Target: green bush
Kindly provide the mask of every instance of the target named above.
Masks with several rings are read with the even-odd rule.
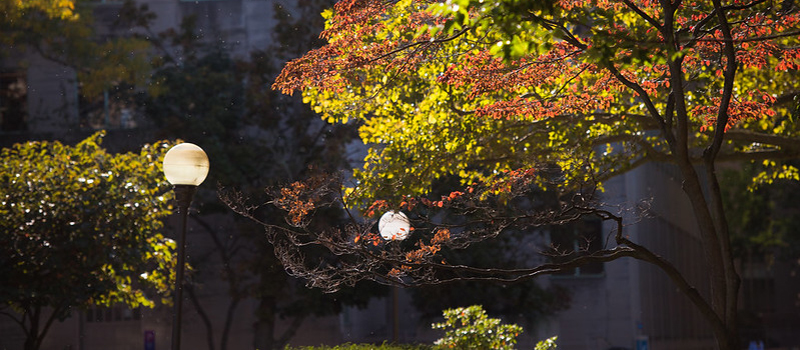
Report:
[[[516,337],[524,330],[516,324],[502,324],[500,319],[489,318],[480,305],[475,305],[465,308],[459,308],[444,310],[445,322],[432,324],[432,329],[445,329],[445,337],[436,341],[434,346],[418,344],[389,344],[385,343],[381,345],[367,344],[352,344],[348,343],[334,346],[310,346],[294,347],[288,346],[283,350],[423,350],[452,349],[467,350],[471,349],[482,350],[513,350],[517,341]],[[544,340],[540,341],[535,345],[535,350],[557,350],[556,336]]]
[[[508,350],[513,349],[516,342],[516,337],[523,331],[521,327],[515,324],[501,324],[501,319],[489,318],[480,305],[474,305],[469,307],[444,310],[443,314],[445,319],[445,323],[436,323],[432,325],[432,329],[445,329],[445,336],[434,343],[443,349],[451,348],[458,349],[491,349]]]

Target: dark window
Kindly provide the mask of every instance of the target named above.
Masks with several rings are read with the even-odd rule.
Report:
[[[5,131],[21,131],[26,129],[26,121],[28,113],[27,106],[27,84],[25,74],[20,72],[0,72],[0,130]]]
[[[575,253],[580,254],[588,254],[601,250],[603,246],[602,221],[599,219],[584,219],[563,225],[553,226],[550,231],[551,247],[550,253],[554,262],[562,262],[576,256]],[[603,273],[603,263],[598,262],[564,270],[557,274],[574,276],[585,275],[598,275]]]
[[[132,90],[117,87],[111,91],[107,91],[98,96],[90,97],[80,95],[79,103],[80,107],[81,127],[85,129],[97,130],[104,129],[129,129],[137,127],[137,120],[139,113],[134,103],[130,94]]]

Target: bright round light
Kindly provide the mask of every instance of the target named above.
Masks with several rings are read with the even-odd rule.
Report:
[[[404,213],[397,211],[388,211],[380,219],[378,225],[378,229],[381,236],[386,240],[402,240],[406,238],[410,232],[410,221]]]
[[[174,185],[188,185],[199,186],[205,179],[209,170],[209,161],[207,156],[203,150],[198,146],[190,143],[182,143],[171,148],[164,157],[163,166],[163,170],[166,177],[169,182]]]

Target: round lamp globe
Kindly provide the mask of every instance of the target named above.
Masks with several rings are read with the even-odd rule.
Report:
[[[190,143],[181,143],[171,148],[164,157],[163,164],[164,173],[168,181],[173,185],[182,185],[199,186],[205,179],[209,170],[209,161],[205,152],[197,145]]]
[[[401,240],[406,239],[411,229],[409,219],[404,213],[397,211],[389,211],[382,215],[383,216],[379,219],[378,228],[380,235],[386,240]]]

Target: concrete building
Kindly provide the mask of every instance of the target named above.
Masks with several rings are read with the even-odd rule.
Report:
[[[630,259],[623,259],[542,279],[543,284],[559,284],[571,291],[571,307],[538,325],[538,329],[528,330],[520,345],[528,349],[536,339],[559,335],[559,349],[576,350],[639,349],[646,341],[650,349],[710,349],[714,347],[710,329],[684,296],[680,294],[662,272],[650,265]],[[0,73],[0,137],[3,145],[33,137],[75,140],[97,128],[111,129],[123,139],[139,132],[142,121],[135,112],[124,108],[104,108],[98,116],[81,115],[78,81],[74,70],[30,52],[19,52],[3,58]],[[606,186],[606,202],[613,205],[628,205],[656,197],[647,217],[632,211],[626,213],[626,232],[631,238],[675,262],[678,268],[703,291],[705,274],[695,222],[671,167],[659,164],[649,164],[610,181]],[[205,39],[221,44],[236,56],[245,57],[251,50],[267,48],[271,43],[277,5],[291,10],[296,0],[226,0],[214,1],[138,0],[158,15],[151,30],[159,32],[176,27],[185,16],[194,15]],[[155,309],[97,308],[73,313],[73,317],[53,327],[43,345],[43,350],[162,349],[169,345],[171,319],[169,309],[162,306]],[[429,342],[440,336],[426,324],[420,324],[418,313],[409,306],[408,294],[399,292],[396,301],[391,297],[373,301],[365,310],[349,309],[337,316],[307,320],[291,343],[301,345],[334,344],[346,341],[373,342],[396,339],[405,342]],[[800,346],[798,336],[799,322],[797,264],[783,264],[770,268],[763,266],[743,266],[743,306],[757,313],[767,323],[752,336],[773,339],[776,344]],[[231,328],[229,349],[252,349],[254,314],[258,301],[248,299],[243,302]],[[203,322],[188,305],[184,326],[184,348],[205,348],[207,334]],[[224,315],[226,295],[220,281],[208,285],[198,295],[211,305],[207,311],[213,315]],[[23,339],[15,324],[0,318],[0,350],[20,350]],[[93,7],[102,31],[118,13],[122,3],[99,0]],[[189,241],[202,242],[200,228],[189,232]],[[608,233],[612,228],[604,225],[597,234]]]

